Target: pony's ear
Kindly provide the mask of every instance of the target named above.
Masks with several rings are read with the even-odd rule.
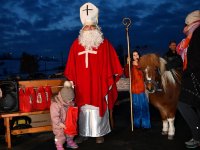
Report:
[[[160,57],[159,56],[160,65],[159,69],[160,67],[160,71],[161,75],[166,71],[166,64],[167,64],[166,60]]]

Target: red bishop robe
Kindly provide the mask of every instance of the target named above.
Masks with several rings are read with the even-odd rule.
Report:
[[[93,48],[92,52],[87,54],[84,47],[80,44],[77,38],[72,45],[69,54],[64,73],[65,77],[74,82],[75,88],[75,92],[76,96],[75,101],[79,108],[86,104],[95,106],[99,108],[100,112],[100,116],[103,116],[106,110],[107,106],[105,96],[108,95],[108,109],[112,109],[115,102],[117,98],[117,90],[116,83],[119,79],[123,72],[122,68],[115,50],[114,49],[107,39],[104,39],[103,43],[101,43],[97,49]],[[108,88],[112,86],[111,90]],[[88,68],[87,65],[87,60],[88,62]],[[88,58],[86,58],[87,56],[88,54]]]

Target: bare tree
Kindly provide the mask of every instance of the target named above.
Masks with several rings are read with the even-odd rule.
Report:
[[[37,57],[34,55],[33,55],[23,52],[23,53],[20,60],[20,71],[23,73],[28,73],[29,75],[34,73],[38,71],[39,66]]]

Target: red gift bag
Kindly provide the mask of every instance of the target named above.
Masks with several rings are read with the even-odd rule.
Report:
[[[77,128],[78,112],[78,107],[70,106],[67,111],[66,118],[65,122],[66,128],[64,132],[66,133],[64,134],[70,135],[72,136],[77,135],[78,131],[77,133]]]
[[[18,92],[19,96],[19,110],[22,111],[23,110],[23,106],[24,102],[23,103],[24,99],[24,92],[22,88],[19,88],[19,94]]]
[[[32,87],[27,87],[29,92],[30,97],[32,101],[32,110],[37,110],[37,106],[36,97],[36,92],[34,88]]]
[[[27,112],[31,112],[33,109],[33,103],[32,96],[28,87],[26,87],[25,90],[25,95],[24,99],[25,101],[25,105]]]
[[[43,87],[44,86],[41,86],[37,89],[36,94],[36,103],[37,107],[36,110],[45,110],[47,106],[47,103],[45,91]]]
[[[51,102],[52,92],[52,91],[50,86],[46,86],[45,88],[44,86],[46,97],[47,103],[47,107],[45,108],[49,109],[50,109]]]
[[[31,112],[32,110],[32,102],[29,92],[30,91],[26,88],[24,92],[24,90],[20,88],[19,91],[19,101],[20,105],[19,103],[20,109],[20,111],[23,112]]]

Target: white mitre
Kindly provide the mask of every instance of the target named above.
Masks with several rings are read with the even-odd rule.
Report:
[[[97,25],[98,23],[98,12],[99,12],[97,7],[91,3],[87,2],[89,3],[86,3],[80,7],[80,19],[82,23],[84,26],[87,25]]]

